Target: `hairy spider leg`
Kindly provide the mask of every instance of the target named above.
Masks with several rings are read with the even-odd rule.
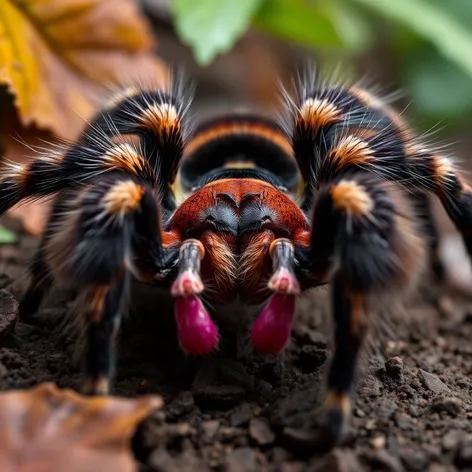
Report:
[[[179,258],[180,234],[163,229],[168,218],[164,202],[181,156],[186,126],[183,114],[186,110],[179,98],[162,91],[145,92],[133,90],[133,95],[122,94],[87,127],[81,140],[66,149],[56,149],[41,155],[35,161],[21,166],[6,164],[0,175],[0,200],[2,213],[22,199],[39,198],[59,192],[43,240],[31,266],[32,281],[21,302],[21,316],[27,317],[37,310],[43,296],[54,281],[69,286],[85,299],[88,345],[85,364],[86,374],[86,390],[92,393],[103,393],[108,390],[109,381],[113,368],[112,348],[123,300],[123,287],[130,275],[146,282],[168,284]],[[141,144],[125,140],[126,133],[139,135]],[[156,146],[149,148],[149,135],[153,135]]]
[[[160,220],[155,223],[156,232],[168,218],[171,208],[164,205],[171,200],[169,186],[175,176],[175,170],[181,157],[187,131],[186,108],[191,97],[185,88],[181,79],[177,76],[169,90],[148,91],[133,87],[121,91],[110,99],[105,110],[101,111],[85,130],[80,140],[69,147],[52,148],[40,154],[36,160],[24,165],[12,165],[7,163],[0,173],[0,214],[23,199],[39,198],[59,191],[43,240],[30,268],[32,281],[20,304],[20,311],[23,317],[28,317],[37,310],[45,292],[52,283],[52,277],[44,261],[44,247],[57,222],[58,214],[63,213],[62,202],[71,198],[67,192],[71,189],[82,188],[98,178],[120,171],[136,178],[155,190],[155,199],[160,202]],[[146,271],[151,279],[155,276],[155,257],[161,257],[158,251],[146,242],[147,235],[142,232],[137,236],[141,241],[142,248],[138,249],[141,275]],[[178,238],[174,234],[164,235],[163,244],[178,244]],[[135,134],[141,139],[139,144],[126,140],[126,134]],[[149,147],[150,136],[159,136],[163,139],[154,139],[155,145]],[[137,227],[147,231],[150,225],[137,223]],[[163,260],[156,263],[161,268]]]
[[[436,230],[430,239],[423,237],[416,223],[421,221],[405,199],[408,190],[425,195],[429,193],[437,196],[463,237],[468,253],[472,255],[472,190],[464,182],[448,158],[434,153],[410,132],[399,117],[383,102],[362,89],[322,84],[315,77],[308,75],[301,79],[296,99],[286,94],[287,109],[286,130],[291,135],[294,153],[306,182],[305,195],[302,207],[311,216],[312,230],[309,248],[294,248],[301,273],[305,275],[332,272],[333,311],[336,347],[328,378],[325,421],[323,427],[322,442],[330,448],[339,438],[349,412],[349,394],[355,369],[357,356],[365,332],[360,323],[370,309],[368,301],[371,295],[389,294],[395,286],[405,290],[415,281],[423,258],[423,240],[429,243],[433,269],[440,279],[442,268],[438,264]],[[422,218],[433,228],[433,223],[426,207]],[[398,195],[398,188],[403,190],[405,195]]]

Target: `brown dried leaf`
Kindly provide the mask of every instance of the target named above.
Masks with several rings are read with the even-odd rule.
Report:
[[[114,397],[84,397],[70,390],[61,390],[48,382],[26,391],[8,391],[0,394],[0,471],[5,472],[44,472],[48,471],[61,472],[97,471],[130,472],[136,471],[137,467],[130,453],[129,441],[138,424],[153,411],[162,407],[162,398],[155,396],[149,396],[136,399],[121,399]]]
[[[137,79],[142,81],[162,79],[164,69],[161,63],[152,56],[153,41],[146,22],[139,13],[135,2],[131,0],[46,0],[39,1],[1,0],[0,8],[0,84],[4,83],[15,98],[15,104],[24,127],[35,123],[39,128],[49,129],[62,138],[75,139],[82,127],[84,118],[88,119],[94,112],[105,85]]]

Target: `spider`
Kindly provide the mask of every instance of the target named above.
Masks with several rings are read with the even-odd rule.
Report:
[[[293,93],[284,92],[283,120],[279,121],[248,113],[226,114],[193,127],[188,113],[194,90],[180,73],[174,75],[168,88],[155,90],[131,86],[112,96],[76,142],[64,149],[51,149],[25,165],[4,164],[0,181],[0,214],[24,199],[39,198],[57,193],[45,235],[31,265],[31,283],[20,303],[21,316],[26,317],[37,311],[44,295],[57,280],[76,290],[81,298],[86,331],[84,392],[91,394],[108,394],[114,365],[114,343],[124,310],[126,287],[132,279],[165,288],[173,299],[178,341],[187,354],[205,356],[217,348],[220,336],[212,314],[235,300],[244,307],[262,306],[249,331],[253,349],[269,356],[281,352],[289,340],[297,295],[314,287],[330,283],[335,348],[328,374],[321,436],[329,448],[339,440],[350,412],[350,396],[358,355],[366,335],[368,313],[375,312],[378,295],[404,292],[415,283],[429,252],[433,272],[439,281],[444,274],[437,252],[437,235],[428,202],[428,194],[436,195],[462,235],[469,255],[472,251],[472,191],[447,157],[438,154],[408,128],[389,102],[358,86],[325,82],[311,71],[300,75]],[[408,193],[416,194],[416,209]]]

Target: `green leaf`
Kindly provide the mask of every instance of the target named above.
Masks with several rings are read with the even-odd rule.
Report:
[[[409,54],[404,61],[402,71],[402,76],[405,87],[414,98],[412,105],[417,113],[431,121],[441,120],[442,124],[455,121],[469,115],[472,109],[472,81],[469,76],[456,66],[446,63],[445,59],[441,56],[429,45],[425,46]]]
[[[472,22],[472,2],[469,0],[447,0],[447,12],[463,25],[465,28],[470,29]],[[436,7],[440,9],[444,7],[444,0],[430,0]]]
[[[284,39],[312,47],[344,47],[343,42],[329,14],[312,1],[304,0],[266,0],[255,18],[254,23],[255,26],[267,32]],[[236,4],[238,0],[234,0]]]
[[[442,0],[443,8],[425,0],[354,0],[358,3],[366,6],[381,14],[409,27],[419,35],[435,45],[442,55],[457,65],[472,77],[472,35],[467,28],[446,10],[448,1]]]
[[[18,238],[17,234],[11,231],[0,225],[0,244],[13,244],[17,242]]]
[[[176,31],[183,43],[189,45],[193,50],[195,58],[200,65],[209,65],[218,53],[228,52],[249,27],[253,18],[261,4],[263,0],[172,0],[171,3]]]
[[[363,16],[363,12],[345,2],[341,2],[334,0],[325,2],[323,7],[325,12],[329,15],[334,26],[346,50],[350,52],[359,52],[367,50],[374,42],[373,32],[369,21]]]

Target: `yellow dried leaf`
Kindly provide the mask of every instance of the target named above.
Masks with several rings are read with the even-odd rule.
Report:
[[[32,389],[24,391],[9,391],[0,393],[0,471],[5,472],[44,472],[48,471],[63,472],[96,471],[133,472],[138,469],[131,455],[129,442],[138,424],[152,412],[162,407],[162,398],[155,396],[149,396],[136,399],[122,399],[114,397],[88,398],[68,390],[61,390],[50,384],[42,384]]]
[[[146,22],[140,15],[135,2],[126,0],[0,0],[0,84],[6,84],[9,91],[15,98],[15,104],[24,127],[35,123],[38,127],[49,129],[60,137],[74,139],[83,127],[83,118],[88,119],[95,112],[99,100],[107,86],[129,80],[156,81],[163,78],[164,66],[152,55],[153,41]]]

